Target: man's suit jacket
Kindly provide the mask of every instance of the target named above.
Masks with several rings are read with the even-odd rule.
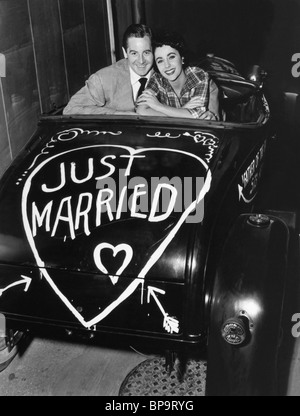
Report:
[[[89,77],[84,87],[79,90],[76,94],[72,96],[68,104],[64,109],[63,114],[112,114],[118,111],[134,112],[134,105],[132,88],[130,78],[129,66],[127,59],[123,59],[107,67],[101,69]]]

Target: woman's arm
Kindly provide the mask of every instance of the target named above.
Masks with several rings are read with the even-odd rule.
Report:
[[[204,120],[218,120],[218,118],[210,109],[210,105],[208,110],[204,109],[201,105],[202,101],[200,97],[196,96],[192,98],[191,98],[189,102],[182,107],[185,108],[190,109],[196,111],[196,114],[192,117]],[[200,114],[199,115],[199,116],[196,115]]]
[[[137,114],[143,115],[154,116],[174,117],[189,118],[196,118],[204,120],[218,120],[215,114],[208,110],[207,110],[200,106],[201,102],[200,98],[196,96],[191,99],[186,105],[181,108],[176,108],[165,105],[160,103],[154,94],[150,91],[146,90],[139,98],[137,102],[136,110]]]
[[[162,113],[155,110],[154,110],[147,105],[141,104],[137,104],[136,107],[136,113],[140,115],[155,116],[166,117],[166,115]]]
[[[136,110],[137,113],[143,115],[149,115],[173,117],[194,118],[188,108],[176,108],[165,105],[160,103],[154,94],[149,90],[145,90],[138,100],[136,104],[137,105]]]

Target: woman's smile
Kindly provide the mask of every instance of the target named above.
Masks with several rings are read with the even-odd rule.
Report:
[[[175,68],[171,68],[173,69],[165,70],[165,74],[168,76],[170,76],[174,74],[176,70]]]

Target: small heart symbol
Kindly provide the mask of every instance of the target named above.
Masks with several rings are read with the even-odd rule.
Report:
[[[119,269],[117,270],[116,275],[109,275],[110,278],[114,286],[118,281],[120,276],[125,269],[129,264],[133,256],[133,252],[132,247],[125,243],[114,246],[108,243],[101,243],[94,249],[94,260],[97,267],[102,273],[107,274],[109,273],[102,263],[101,256],[101,251],[104,249],[108,249],[112,250],[114,258],[120,252],[125,252],[125,257],[123,263]]]

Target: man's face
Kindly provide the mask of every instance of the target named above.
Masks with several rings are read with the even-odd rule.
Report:
[[[126,51],[123,49],[125,57],[128,59],[129,65],[135,73],[141,76],[146,76],[152,68],[153,64],[153,55],[151,43],[151,39],[147,36],[143,38],[130,37],[127,42],[127,49]]]

